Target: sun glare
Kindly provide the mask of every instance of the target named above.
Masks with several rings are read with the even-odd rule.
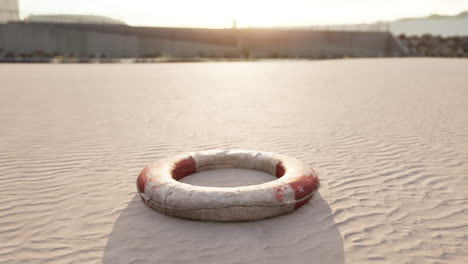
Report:
[[[147,11],[143,14],[138,15],[140,22],[136,22],[137,16],[134,17],[136,23],[140,24],[144,18],[143,24],[153,24],[155,19],[162,20],[169,20],[178,21],[178,26],[191,26],[216,28],[231,27],[235,19],[238,27],[262,27],[285,26],[294,26],[315,23],[313,24],[342,23],[358,20],[361,15],[357,9],[350,13],[348,9],[334,9],[330,7],[319,5],[315,8],[305,8],[310,5],[295,1],[291,2],[281,1],[256,1],[242,0],[230,2],[223,2],[211,0],[186,2],[183,9],[175,3],[171,3],[165,4],[166,13],[155,12],[155,16],[150,16]],[[159,3],[150,3],[154,10],[158,10]]]
[[[211,0],[178,0],[166,1],[144,0],[135,1],[121,0],[104,0],[96,1],[92,0],[72,1],[46,0],[21,0],[20,5],[22,12],[22,17],[32,14],[85,14],[102,15],[122,20],[131,25],[179,27],[197,27],[220,28],[231,27],[236,19],[238,27],[255,27],[298,26],[332,24],[365,23],[394,20],[398,18],[424,16],[435,13],[444,14],[456,14],[468,8],[468,0],[447,0],[443,1],[435,0],[390,1],[378,0],[357,0],[353,1],[339,0],[320,1],[316,0],[290,0],[286,1],[272,0],[241,0],[233,1]]]
[[[368,23],[380,20],[389,20],[407,16],[427,15],[431,13],[430,5],[421,5],[421,1],[408,2],[404,1],[387,2],[362,0],[353,2],[349,1],[333,0],[324,2],[313,0],[309,1],[297,0],[284,1],[270,0],[258,0],[218,1],[214,0],[186,1],[177,0],[162,3],[151,1],[143,1],[144,5],[150,7],[128,18],[128,23],[153,25],[158,21],[172,21],[171,24],[176,26],[203,27],[216,28],[231,27],[235,19],[238,27],[263,27],[331,24],[362,23]],[[450,4],[437,8],[443,12],[448,13],[457,13],[459,8],[452,8]],[[437,6],[437,2],[432,4]]]

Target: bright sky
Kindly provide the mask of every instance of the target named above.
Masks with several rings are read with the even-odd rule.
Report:
[[[406,17],[424,16],[432,13],[445,14],[455,14],[468,9],[468,0],[320,0],[230,0],[168,0],[164,1],[156,0],[19,0],[22,17],[32,14],[84,14],[103,15],[122,20],[131,25],[158,26],[203,27],[221,28],[226,27],[231,27],[233,19],[236,19],[238,27],[273,26],[297,26],[323,24],[365,23],[383,20],[391,20]]]

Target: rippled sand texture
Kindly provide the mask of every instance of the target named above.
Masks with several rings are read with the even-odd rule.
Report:
[[[144,65],[0,65],[0,263],[342,263],[468,263],[468,59],[357,59],[356,60],[164,64]],[[221,224],[182,220],[161,215],[145,206],[136,195],[135,179],[141,168],[155,160],[176,153],[213,148],[244,148],[277,152],[299,158],[316,168],[321,178],[322,188],[312,202],[295,213],[259,222]]]

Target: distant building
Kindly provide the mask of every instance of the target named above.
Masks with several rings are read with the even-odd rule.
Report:
[[[104,24],[119,25],[126,24],[122,21],[111,18],[102,16],[90,15],[71,15],[61,14],[59,15],[30,15],[24,19],[25,22],[40,23],[60,23],[83,24]]]
[[[397,21],[391,23],[391,32],[397,35],[402,34],[409,35],[413,35],[420,36],[424,34],[439,35],[446,37],[451,36],[468,36],[468,16],[464,17],[454,17],[433,19],[429,18],[401,20]]]
[[[138,57],[151,58],[163,56],[169,57],[248,58],[319,58],[395,56],[402,53],[402,49],[395,38],[389,32],[349,32],[305,29],[299,30],[275,28],[265,29],[237,29],[237,21],[233,20],[233,29],[160,28],[127,26],[124,22],[103,16],[87,15],[31,15],[19,22],[18,0],[0,0],[0,58],[14,59],[19,58],[43,58],[60,57],[83,58],[134,58]]]
[[[468,36],[468,10],[452,16],[450,15],[432,15],[425,17],[409,18],[405,18],[394,21],[380,22],[365,24],[324,25],[304,27],[302,28],[317,30],[342,31],[370,31],[389,32],[396,35],[404,34],[408,36],[421,36],[425,34],[447,37],[458,36]]]
[[[18,0],[0,0],[0,23],[5,23],[13,21],[19,21],[19,9]]]
[[[3,54],[7,58],[24,57],[45,57],[58,56],[80,58],[94,58],[98,57],[115,58],[151,58],[163,56],[168,57],[247,58],[327,58],[350,57],[371,57],[394,56],[401,54],[401,48],[391,34],[387,32],[359,32],[271,29],[254,28],[248,29],[208,29],[133,27],[125,25],[114,25],[59,23],[14,22],[0,25],[0,58]]]

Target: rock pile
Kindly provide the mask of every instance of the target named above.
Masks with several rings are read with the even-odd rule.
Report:
[[[468,36],[462,37],[448,37],[434,36],[426,34],[421,36],[406,36],[403,34],[398,36],[398,38],[407,49],[408,47],[409,56],[416,56],[439,57],[468,57]]]

